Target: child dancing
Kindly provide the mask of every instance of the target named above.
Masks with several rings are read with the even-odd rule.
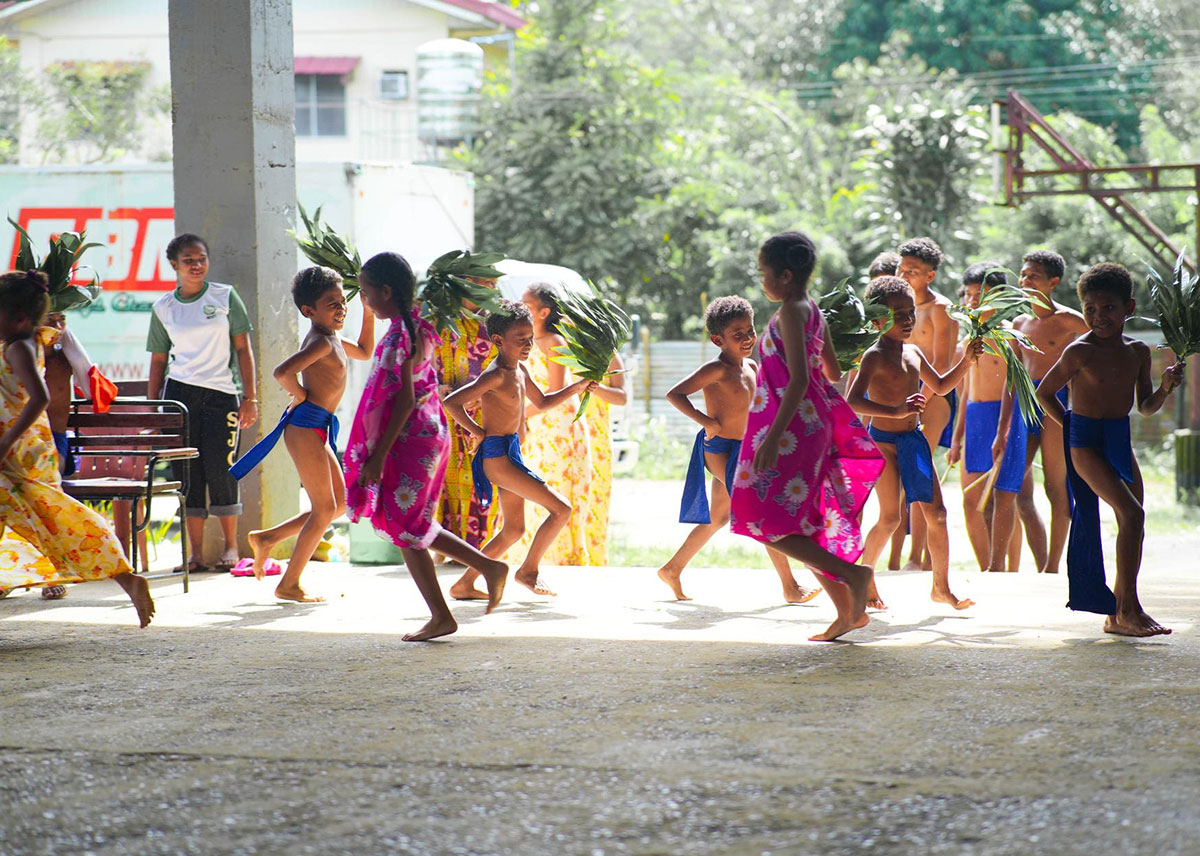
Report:
[[[917,391],[923,386],[935,395],[945,395],[958,384],[970,365],[982,352],[981,342],[970,342],[963,357],[945,375],[935,370],[918,347],[909,343],[916,319],[913,289],[899,277],[883,276],[870,281],[864,299],[885,305],[892,311],[892,323],[876,344],[866,351],[847,399],[853,410],[872,418],[869,433],[884,456],[885,466],[876,489],[881,516],[866,538],[862,563],[873,567],[900,522],[901,487],[906,501],[916,505],[926,522],[927,543],[933,565],[932,599],[960,610],[973,605],[973,600],[956,598],[948,584],[949,548],[945,508],[928,441],[921,429],[919,416],[925,405],[925,396]]]
[[[0,280],[0,425],[0,590],[112,578],[126,591],[135,607],[141,628],[151,623],[155,608],[146,579],[134,575],[121,547],[105,519],[62,491],[56,450],[46,412],[49,395],[44,379],[44,353],[34,334],[48,308],[48,284],[44,275],[36,271],[6,273]]]
[[[681,505],[680,522],[696,524],[679,549],[658,572],[659,578],[671,588],[677,600],[691,600],[682,590],[681,573],[700,550],[729,520],[729,495],[750,409],[762,402],[756,397],[757,364],[750,358],[756,341],[753,306],[741,297],[721,297],[708,304],[704,321],[712,343],[721,351],[717,358],[709,361],[673,387],[666,396],[673,406],[702,426],[695,439]],[[783,586],[784,598],[788,603],[803,603],[813,599],[821,590],[803,588],[796,582],[786,557],[768,546],[767,551]],[[705,413],[696,408],[687,396],[700,391],[704,395]],[[712,474],[711,507],[705,492],[706,470]]]
[[[1165,369],[1158,390],[1152,388],[1150,348],[1143,342],[1123,335],[1125,320],[1136,312],[1131,275],[1121,264],[1103,263],[1087,269],[1076,286],[1089,332],[1074,340],[1038,384],[1037,395],[1046,416],[1062,426],[1069,446],[1068,472],[1075,503],[1067,548],[1070,609],[1106,614],[1105,633],[1139,637],[1171,633],[1142,609],[1137,590],[1145,523],[1143,481],[1130,441],[1129,412],[1135,403],[1142,414],[1153,414],[1162,407],[1170,393],[1183,381],[1184,367],[1181,362]],[[1113,509],[1117,521],[1115,594],[1106,585],[1099,517],[1099,498]],[[1069,384],[1071,411],[1065,410],[1056,393]]]
[[[524,504],[527,499],[547,509],[549,516],[541,523],[514,580],[538,594],[554,595],[538,578],[541,558],[574,512],[570,503],[523,463],[519,435],[524,429],[527,398],[534,412],[546,411],[594,384],[582,379],[554,392],[542,393],[522,361],[532,353],[534,334],[532,317],[527,305],[501,299],[502,310],[487,318],[487,331],[497,349],[497,358],[473,381],[449,394],[445,402],[446,411],[475,438],[478,444],[472,466],[475,488],[482,503],[491,503],[492,483],[498,487],[502,516],[502,528],[481,548],[484,556],[499,557],[523,536],[525,528]],[[478,567],[471,563],[450,591],[456,598],[471,599]],[[466,412],[466,405],[479,401],[481,425]]]
[[[870,568],[853,563],[863,552],[857,516],[884,466],[883,458],[856,415],[828,381],[840,379],[841,372],[820,311],[807,294],[807,285],[816,264],[816,247],[804,233],[786,232],[769,238],[760,249],[758,264],[765,295],[781,305],[759,343],[760,363],[755,400],[747,419],[746,436],[738,457],[731,499],[731,530],[771,545],[775,549],[810,566],[836,606],[838,618],[823,632],[810,638],[814,641],[831,641],[868,623],[865,607],[873,575]]]
[[[454,633],[458,627],[441,592],[429,547],[480,570],[488,588],[488,613],[500,602],[507,577],[507,565],[487,557],[439,525],[434,519],[443,482],[449,448],[447,424],[437,392],[437,380],[431,360],[439,338],[434,330],[413,308],[415,277],[404,257],[386,251],[370,258],[361,269],[359,283],[364,306],[377,317],[392,320],[389,328],[376,347],[373,362],[355,415],[346,451],[346,501],[350,520],[369,519],[378,533],[400,547],[407,567],[432,613],[430,621],[416,632],[403,636],[404,641],[424,641]]]
[[[349,359],[370,360],[374,345],[374,317],[364,302],[362,322],[357,341],[343,340],[338,334],[346,321],[347,303],[340,276],[331,269],[313,266],[300,271],[292,281],[293,302],[312,324],[299,350],[274,368],[274,378],[293,399],[274,430],[232,465],[231,472],[239,480],[261,462],[282,436],[310,501],[310,508],[271,528],[249,532],[248,540],[253,552],[253,574],[259,581],[265,576],[265,563],[274,545],[291,536],[297,537],[288,565],[274,593],[278,599],[316,603],[325,599],[304,593],[299,579],[330,523],[345,511],[345,481],[336,455],[339,426],[335,413],[346,387]]]

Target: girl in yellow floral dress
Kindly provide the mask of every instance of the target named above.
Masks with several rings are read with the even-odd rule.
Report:
[[[48,308],[48,283],[43,274],[33,271],[0,275],[0,468],[0,591],[112,578],[130,595],[142,627],[149,625],[155,610],[146,579],[134,575],[106,520],[62,491],[56,451],[45,410],[49,397],[43,376],[44,354],[34,334]]]
[[[583,419],[587,422],[593,466],[589,489],[587,531],[591,564],[599,566],[608,565],[607,542],[611,500],[613,453],[610,410],[612,405],[625,406],[628,399],[624,378],[624,363],[617,354],[609,368],[615,373],[606,378],[606,383],[595,387]]]

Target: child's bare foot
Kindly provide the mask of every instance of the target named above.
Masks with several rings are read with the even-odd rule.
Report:
[[[923,569],[921,562],[914,560],[910,560],[903,566],[902,570],[907,571],[918,571]]]
[[[976,604],[972,599],[960,599],[953,595],[949,589],[941,590],[934,588],[931,593],[931,599],[935,602],[949,604],[957,610],[964,610]]]
[[[874,577],[872,576],[867,595],[866,608],[878,610],[887,610],[886,605],[879,594],[875,582]]]
[[[536,569],[522,568],[518,570],[514,576],[514,580],[520,584],[528,588],[535,594],[547,596],[556,596],[556,593],[549,589],[540,579],[540,575]]]
[[[114,578],[129,596],[136,610],[141,628],[147,627],[151,622],[156,610],[150,591],[148,582],[142,577],[126,572]]]
[[[785,586],[783,590],[785,602],[791,604],[801,604],[806,603],[814,599],[821,593],[822,589],[818,588],[810,589],[796,584],[793,586]]]
[[[493,561],[486,566],[478,569],[484,578],[488,591],[487,599],[488,603],[484,614],[489,614],[501,601],[506,585],[509,567],[506,563],[499,561]]]
[[[809,641],[824,642],[834,641],[852,630],[863,628],[870,622],[868,616],[864,613],[856,619],[844,619],[840,617],[836,620],[822,633],[809,637]]]
[[[418,631],[403,635],[402,640],[408,642],[414,642],[425,641],[453,634],[459,628],[452,616],[440,619],[432,618]]]
[[[676,569],[669,566],[664,566],[658,570],[657,574],[660,580],[669,586],[678,601],[688,601],[692,599],[685,595],[682,589],[681,582],[681,577],[682,569]]]
[[[275,589],[274,595],[278,599],[292,601],[302,603],[313,603],[324,602],[325,598],[306,594],[299,586],[285,588],[282,584]]]
[[[1104,632],[1116,635],[1135,637],[1146,637],[1156,635],[1171,635],[1172,630],[1161,625],[1139,608],[1135,611],[1127,613],[1120,612],[1107,618],[1104,627]]]
[[[269,557],[270,551],[274,545],[265,538],[264,530],[253,530],[248,533],[247,539],[253,553],[253,571],[255,579],[262,580],[265,576],[265,562]]]
[[[861,617],[865,617],[865,611],[870,593],[874,586],[874,573],[872,568],[861,565],[855,565],[856,572],[847,577],[845,581],[849,588],[851,596],[851,621],[856,621]],[[847,627],[843,632],[855,628]]]
[[[450,587],[449,592],[453,599],[462,601],[471,600],[488,600],[488,594],[474,587],[473,583],[468,583],[460,579]]]

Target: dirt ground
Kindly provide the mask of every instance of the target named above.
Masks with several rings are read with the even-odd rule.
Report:
[[[313,565],[305,580],[330,603],[286,606],[271,599],[271,583],[213,575],[198,576],[189,595],[172,579],[154,583],[159,618],[143,632],[114,583],[75,586],[67,600],[51,604],[25,593],[0,602],[0,799],[0,854],[22,854],[879,854],[1195,853],[1200,835],[1200,705],[1196,537],[1152,542],[1143,585],[1150,612],[1177,630],[1171,637],[1139,642],[1103,636],[1098,618],[1064,610],[1066,579],[1033,575],[957,575],[955,586],[980,604],[964,615],[928,602],[927,574],[883,573],[880,586],[891,607],[844,645],[803,642],[833,615],[823,596],[807,606],[782,606],[772,571],[689,570],[693,603],[671,602],[650,569],[549,570],[560,598],[513,595],[490,617],[476,604],[458,605],[461,633],[435,644],[403,644],[399,635],[424,621],[420,599],[403,569]]]

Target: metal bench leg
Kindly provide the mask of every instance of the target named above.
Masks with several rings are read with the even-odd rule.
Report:
[[[181,530],[181,551],[183,574],[183,592],[186,594],[189,590],[189,541],[187,533],[185,500],[183,496],[179,497],[179,518]]]

